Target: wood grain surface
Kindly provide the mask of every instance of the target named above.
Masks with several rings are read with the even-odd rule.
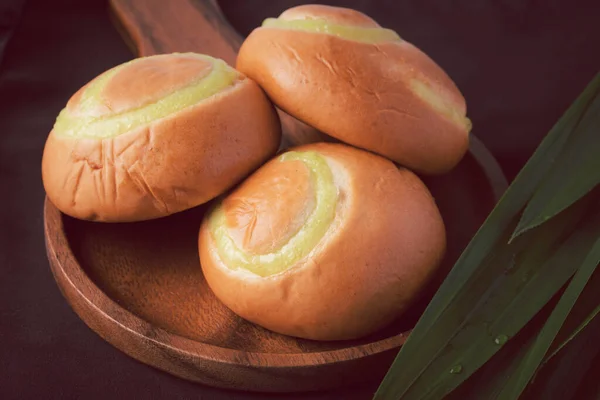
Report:
[[[472,150],[452,172],[442,176],[424,178],[439,206],[448,231],[448,251],[441,271],[408,314],[380,332],[356,341],[322,342],[299,339],[273,333],[239,318],[216,299],[203,278],[197,253],[197,233],[205,207],[199,207],[161,219],[135,223],[109,224],[80,221],[61,214],[51,202],[46,200],[44,212],[47,253],[54,276],[63,294],[76,313],[93,330],[118,349],[145,363],[183,378],[213,386],[253,391],[286,392],[316,390],[381,379],[434,291],[506,188],[506,181],[494,159],[480,142],[475,141]],[[115,21],[142,55],[179,51],[203,52],[233,62],[241,38],[228,24],[214,1],[113,0],[111,4]],[[289,145],[323,140],[290,117],[284,121]]]

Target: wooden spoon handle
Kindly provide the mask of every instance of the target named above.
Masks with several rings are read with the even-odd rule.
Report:
[[[121,33],[134,48],[135,52],[141,56],[146,56],[174,52],[201,52],[224,60],[231,65],[235,65],[236,56],[243,39],[226,21],[216,1],[208,0],[195,1],[191,0],[166,1],[162,0],[111,0],[110,5],[113,15]]]
[[[122,36],[135,54],[142,56],[167,53],[192,51],[202,53],[222,59],[234,67],[237,54],[243,40],[242,36],[227,22],[216,0],[179,0],[175,1],[153,0],[109,0],[114,22]],[[282,147],[304,144],[321,141],[332,141],[329,137],[278,109],[283,129],[284,142]]]

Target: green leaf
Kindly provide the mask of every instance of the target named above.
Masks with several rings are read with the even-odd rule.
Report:
[[[564,349],[543,366],[521,397],[525,400],[575,400],[593,398],[577,391],[589,392],[590,381],[598,382],[598,371],[600,367],[600,329],[600,317],[594,317],[571,342],[565,345]],[[592,365],[596,357],[598,359],[597,366]]]
[[[546,363],[567,345],[598,315],[600,311],[600,305],[597,305],[596,307],[572,333],[563,341],[560,344],[556,349],[552,350],[544,361]]]
[[[596,269],[590,280],[586,286],[557,336],[554,342],[544,360],[543,364],[547,363],[555,356],[568,344],[597,316],[600,311],[600,298],[597,293],[600,293],[600,269]]]
[[[570,137],[563,151],[555,161],[550,172],[543,180],[525,209],[511,240],[529,229],[538,226],[569,206],[590,191],[600,183],[600,142],[599,138],[600,116],[600,96],[597,92],[595,97],[586,108],[585,112]]]
[[[523,396],[524,399],[533,400],[547,400],[554,399],[567,400],[573,398],[577,389],[578,382],[583,379],[595,356],[600,355],[600,341],[596,339],[600,336],[600,319],[598,312],[600,285],[600,269],[597,268],[582,292],[554,341],[543,362]],[[569,381],[569,385],[563,385],[565,381]],[[597,374],[594,375],[597,380]]]
[[[522,360],[516,359],[517,368],[503,387],[497,398],[501,400],[517,400],[537,370],[557,334],[600,261],[600,242],[598,228],[589,226],[580,232],[587,237],[596,237],[594,244],[565,291],[560,300],[537,337],[528,349]],[[594,222],[600,226],[600,219]]]
[[[500,242],[491,256],[482,264],[482,268],[467,283],[438,319],[439,328],[425,332],[419,355],[404,362],[411,367],[400,371],[396,377],[402,379],[410,374],[412,378],[401,391],[385,394],[391,398],[414,399],[440,399],[452,391],[487,361],[537,313],[570,278],[600,232],[600,215],[594,221],[584,217],[581,223],[592,226],[594,235],[591,239],[588,229],[576,229],[593,199],[586,197],[554,218],[540,229],[532,230],[510,245],[505,240]],[[460,374],[451,374],[452,369],[460,366]],[[507,229],[506,239],[512,230]],[[402,349],[398,358],[402,361]]]
[[[559,291],[553,300],[548,303],[518,334],[515,338],[511,341],[465,382],[444,399],[448,400],[462,400],[497,399],[506,394],[504,391],[515,384],[515,379],[530,378],[540,363],[541,359],[558,331],[557,326],[552,335],[548,336],[548,324],[553,322],[549,317],[552,312],[552,318],[556,319],[556,314],[560,309],[560,304],[564,305],[565,297],[569,295],[569,291]],[[596,252],[600,246],[599,233],[593,228],[600,223],[600,212],[595,219],[587,223],[588,237],[590,245],[593,245],[593,239],[596,238]],[[583,301],[589,300],[583,294],[594,292],[599,288],[593,282],[600,274],[594,273],[575,303],[576,307]],[[528,371],[524,368],[527,363],[531,361],[531,349],[540,345],[540,340],[544,340],[545,350],[539,354],[532,371]],[[575,278],[567,288],[573,288]],[[527,399],[532,398],[532,394],[528,391]],[[548,397],[541,397],[540,400],[546,400]],[[533,392],[540,391],[537,387]],[[578,233],[585,236],[585,233]]]
[[[443,399],[446,400],[471,400],[492,399],[496,398],[505,384],[514,373],[518,365],[514,360],[523,358],[528,348],[533,342],[560,298],[560,291],[523,329],[500,350],[484,365],[455,390]]]
[[[444,364],[434,362],[453,344],[456,353],[467,344],[459,342],[450,343],[459,331],[471,328],[472,334],[457,339],[471,339],[481,334],[481,324],[468,325],[467,321],[474,307],[480,306],[479,299],[486,295],[485,299],[494,298],[487,292],[502,285],[503,270],[514,261],[511,254],[517,247],[507,248],[507,242],[518,221],[520,212],[531,197],[537,185],[544,177],[563,148],[572,130],[579,120],[600,85],[600,76],[597,76],[547,135],[478,231],[442,284],[415,327],[407,342],[402,348],[377,391],[375,399],[397,399],[410,390],[425,373],[435,372],[437,377],[448,377],[448,370],[440,370],[439,365],[446,368]],[[464,367],[463,372],[450,376],[456,378],[450,385],[443,381],[437,383],[436,393],[449,391],[474,371],[478,365],[494,354],[494,348],[484,347],[487,351],[480,354],[479,363]],[[543,257],[537,245],[537,254],[531,253],[530,258]],[[523,245],[524,241],[516,240],[511,246]],[[496,307],[487,310],[497,313],[500,308]],[[556,284],[560,280],[552,278],[552,283]],[[530,238],[525,234],[517,239]],[[545,301],[541,295],[539,301]]]

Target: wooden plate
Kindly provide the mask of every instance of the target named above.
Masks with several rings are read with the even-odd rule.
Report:
[[[124,224],[109,224],[80,221],[61,214],[47,199],[44,212],[47,254],[57,284],[72,308],[88,326],[115,347],[140,361],[183,378],[213,386],[254,391],[284,392],[326,389],[337,385],[381,379],[437,286],[506,188],[506,181],[493,157],[474,136],[470,152],[455,170],[446,175],[425,180],[437,201],[448,229],[448,251],[444,265],[438,277],[411,311],[386,329],[358,341],[320,342],[298,339],[273,333],[240,319],[217,300],[205,282],[200,267],[197,249],[198,228],[205,208],[200,207],[158,220]],[[154,31],[150,36],[154,47],[146,45],[146,55],[161,46],[163,52],[180,50],[164,43],[188,43],[182,39],[173,41],[173,35],[181,35],[181,26],[188,25],[207,30],[207,35],[227,39],[229,29],[212,2],[193,1],[161,2],[154,0],[115,0],[112,4],[118,18],[139,44],[147,40],[140,25]],[[286,123],[287,140],[291,143],[314,141],[314,136],[297,136],[289,132],[309,132],[289,117]],[[182,10],[173,11],[173,4],[192,9],[183,10],[185,23],[175,24],[170,31],[167,27]],[[134,19],[131,10],[140,7]],[[197,43],[195,51],[202,51],[202,45]],[[218,47],[212,54],[219,56]],[[162,17],[159,27],[157,15]]]
[[[204,206],[158,220],[125,224],[109,224],[81,221],[63,215],[47,200],[45,204],[45,234],[49,261],[57,283],[69,303],[82,320],[108,342],[138,360],[181,377],[213,386],[258,391],[297,391],[323,389],[347,382],[357,382],[381,379],[423,308],[432,291],[428,291],[410,313],[383,331],[358,341],[322,342],[303,340],[276,334],[249,323],[236,316],[217,300],[208,287],[201,272],[197,249],[197,234]],[[442,271],[432,290],[457,258],[495,203],[494,192],[483,168],[469,155],[451,174],[426,180],[437,201],[448,228],[449,250]]]

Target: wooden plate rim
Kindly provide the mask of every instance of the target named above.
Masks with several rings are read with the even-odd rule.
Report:
[[[64,228],[63,215],[46,196],[44,204],[44,228],[47,253],[50,265],[54,273],[59,272],[74,289],[76,293],[98,312],[120,328],[162,347],[200,359],[226,364],[237,365],[243,364],[235,360],[243,359],[250,361],[243,366],[266,368],[295,368],[305,366],[329,365],[346,362],[374,355],[398,348],[403,345],[411,331],[407,331],[375,342],[345,347],[340,349],[320,352],[298,353],[274,353],[245,351],[226,348],[186,338],[155,326],[120,305],[107,295],[88,277],[79,264],[72,250]],[[71,265],[63,265],[55,250],[60,246],[65,250],[65,263]],[[112,305],[106,309],[119,310],[118,315],[111,313],[100,306],[102,303]],[[350,348],[357,350],[352,357],[346,351]],[[142,333],[151,329],[155,338]],[[156,338],[167,337],[169,344]],[[86,323],[86,317],[78,314]],[[80,285],[75,284],[74,281],[80,281]],[[53,224],[54,230],[50,229]]]

